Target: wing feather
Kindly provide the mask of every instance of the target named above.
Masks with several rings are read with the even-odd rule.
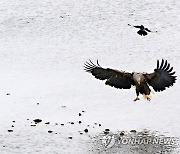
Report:
[[[164,64],[164,60],[162,59],[161,65],[159,69],[163,69],[162,68]]]
[[[145,28],[146,31],[150,32],[152,31],[147,28]]]
[[[157,60],[157,69],[159,69],[159,60]]]
[[[168,67],[167,65],[166,69],[163,70],[167,71],[170,67],[170,64],[168,62]]]
[[[155,91],[162,91],[166,89],[166,87],[174,86],[172,85],[174,84],[176,80],[176,76],[172,76],[176,73],[171,71],[173,70],[173,67],[170,67],[170,65],[167,61],[166,59],[165,63],[163,59],[162,58],[161,65],[159,68],[159,61],[157,61],[157,68],[153,70],[155,71],[154,72],[149,74],[145,74],[145,75],[147,79],[148,84],[152,86]]]
[[[105,84],[116,88],[125,89],[130,89],[132,84],[133,86],[134,84],[132,77],[132,73],[128,73],[121,71],[116,70],[108,68],[106,69],[101,67],[99,64],[98,59],[97,61],[97,65],[95,65],[90,59],[88,63],[87,61],[84,65],[84,69],[85,71],[90,73],[98,79],[102,80],[106,80]]]
[[[136,28],[141,28],[143,26],[133,26]]]
[[[165,69],[167,66],[167,61],[166,59],[164,66],[163,65],[162,70],[166,70]]]

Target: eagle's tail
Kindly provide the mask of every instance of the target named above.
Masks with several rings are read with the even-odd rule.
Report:
[[[150,88],[150,94],[148,95],[143,94],[145,95],[143,95],[144,99],[151,100],[151,99],[153,96],[154,95],[155,95],[154,89],[152,87],[148,87]],[[148,86],[149,86],[149,85],[148,84]]]
[[[152,96],[151,94],[151,90],[148,85],[147,83],[141,83],[140,87],[141,85],[140,89],[140,93],[143,94],[144,98],[148,100],[151,100]]]

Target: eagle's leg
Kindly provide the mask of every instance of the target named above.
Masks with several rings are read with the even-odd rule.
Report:
[[[139,96],[139,92],[137,88],[136,87],[136,91],[137,97],[133,100],[135,101],[140,100],[138,96]]]

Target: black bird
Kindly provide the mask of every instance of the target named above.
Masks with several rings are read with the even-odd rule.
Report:
[[[144,36],[148,34],[146,33],[149,32],[151,32],[151,29],[150,31],[147,27],[146,29],[143,25],[139,26],[132,26],[136,28],[140,28],[140,29],[137,33],[142,36],[143,35]],[[147,32],[146,32],[146,31],[147,31]]]
[[[130,86],[135,86],[136,90],[137,97],[133,100],[135,101],[139,100],[139,94],[140,94],[144,95],[147,100],[151,99],[150,93],[151,95],[151,89],[148,87],[151,86],[155,90],[153,91],[159,92],[164,90],[169,87],[173,86],[175,82],[176,78],[176,76],[174,76],[175,72],[173,72],[173,69],[167,61],[162,59],[161,65],[158,59],[157,63],[157,67],[155,68],[153,73],[145,73],[133,72],[131,73],[108,68],[107,69],[100,66],[97,59],[97,65],[96,65],[90,60],[91,61],[85,63],[84,66],[85,71],[90,73],[98,79],[102,80],[106,80],[105,84],[116,88],[123,89],[129,89],[132,87]]]

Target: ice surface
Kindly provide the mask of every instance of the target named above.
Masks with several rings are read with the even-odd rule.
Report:
[[[0,80],[0,133],[1,137],[0,142],[0,153],[44,153],[95,153],[98,151],[93,151],[92,137],[103,132],[104,129],[108,128],[115,133],[122,130],[127,131],[134,129],[140,132],[145,129],[158,132],[167,136],[176,137],[180,137],[180,101],[178,100],[179,90],[179,82],[178,78],[174,86],[161,93],[156,93],[150,102],[142,99],[134,104],[133,100],[135,97],[135,90],[120,90],[107,86],[101,81],[97,80],[91,75],[87,73],[83,70],[84,63],[90,58],[94,63],[98,58],[100,64],[104,67],[108,67],[131,72],[133,71],[152,72],[156,65],[156,61],[163,58],[169,61],[176,71],[176,75],[179,76],[180,56],[179,52],[180,46],[179,36],[180,32],[180,20],[179,16],[180,12],[180,2],[176,0],[171,1],[165,0],[138,1],[134,0],[127,1],[123,0],[117,0],[113,1],[101,0],[97,1],[93,0],[71,0],[67,1],[63,0],[46,0],[42,1],[38,0],[0,0]],[[150,33],[144,37],[138,35],[135,28],[128,26],[128,24],[135,25],[144,25],[154,32]],[[36,118],[42,119],[41,123],[34,127],[30,126]],[[87,127],[89,132],[83,133]],[[13,129],[13,132],[8,132],[9,129]],[[43,124],[50,121],[49,125]],[[75,122],[73,125],[67,122]],[[49,129],[54,132],[48,133]],[[80,112],[83,116],[78,116]],[[66,124],[61,127],[61,123]],[[82,124],[77,123],[81,120]],[[67,137],[73,137],[71,140]],[[78,134],[83,131],[82,135]],[[99,128],[98,124],[102,124]]]

